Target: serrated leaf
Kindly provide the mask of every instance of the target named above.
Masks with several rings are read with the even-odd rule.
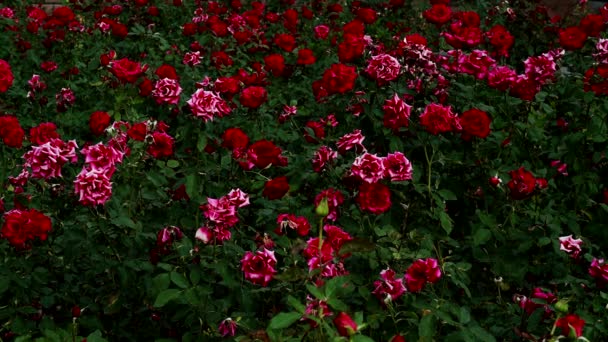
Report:
[[[165,305],[172,300],[178,297],[181,292],[181,290],[175,289],[168,289],[163,291],[157,296],[157,297],[154,303],[154,307],[159,308],[163,307]]]
[[[367,336],[358,334],[352,337],[352,341],[355,342],[374,342],[374,340]]]
[[[418,329],[419,333],[419,336],[424,340],[430,340],[434,334],[435,332],[435,327],[436,319],[434,315],[432,314],[428,314],[424,316],[421,318]]]
[[[484,244],[489,241],[492,236],[492,234],[490,230],[482,228],[483,229],[477,229],[475,233],[473,235],[473,245],[475,246],[479,246]]]
[[[297,312],[290,312],[286,313],[282,312],[275,316],[271,320],[268,328],[275,330],[283,329],[288,327],[297,321],[302,317],[302,314]]]
[[[470,330],[479,340],[480,341],[495,342],[496,340],[493,336],[484,329],[480,327],[476,326],[470,328]]]
[[[453,224],[451,219],[448,214],[444,212],[440,212],[439,217],[441,225],[441,226],[448,235],[450,234],[453,228]]]
[[[175,160],[168,160],[167,162],[167,166],[170,168],[175,168],[179,167],[180,164],[179,161]]]
[[[87,336],[87,342],[107,342],[107,341],[104,337],[103,339],[102,333],[98,330],[94,331],[94,332]]]
[[[287,299],[287,303],[290,305],[300,313],[302,314],[305,312],[306,308],[301,302],[292,296],[288,296]]]
[[[326,298],[326,297],[320,289],[312,285],[308,284],[307,283],[306,287],[311,294],[318,299],[325,300]]]

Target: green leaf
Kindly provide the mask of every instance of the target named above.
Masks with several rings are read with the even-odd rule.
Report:
[[[451,233],[453,226],[452,220],[446,212],[440,212],[439,217],[441,225],[441,226],[449,236],[450,232]]]
[[[460,307],[459,318],[460,323],[465,324],[467,324],[469,321],[470,323],[471,318],[469,310],[465,307]]]
[[[457,196],[451,191],[446,189],[441,189],[443,190],[439,190],[438,193],[444,200],[449,201],[453,200],[457,200]]]
[[[366,239],[359,238],[355,238],[351,240],[344,243],[340,249],[339,254],[343,255],[355,252],[371,252],[376,249],[376,245],[372,242]]]
[[[165,290],[169,287],[170,281],[169,274],[165,273],[158,275],[152,279],[152,281],[153,287],[156,293],[160,293],[160,292]]]
[[[352,337],[352,341],[355,342],[374,342],[374,340],[367,336],[358,334]]]
[[[198,182],[197,175],[195,174],[191,174],[187,176],[186,177],[185,185],[186,191],[186,192],[191,199],[195,198],[199,190],[198,187]]]
[[[435,328],[436,320],[435,316],[432,314],[428,314],[424,316],[423,316],[418,327],[420,338],[425,341],[428,340],[430,341],[435,332]]]
[[[107,342],[107,340],[106,339],[102,337],[102,333],[98,330],[94,331],[94,332],[87,336],[87,342]]]
[[[168,160],[167,162],[167,166],[170,168],[175,168],[179,167],[180,163],[176,160]]]
[[[201,134],[199,134],[197,144],[197,150],[202,153],[207,144],[207,139],[205,135]]]
[[[470,328],[470,331],[480,340],[478,341],[491,342],[495,342],[496,340],[493,336],[484,329],[480,327],[476,326]]]
[[[190,286],[187,279],[186,280],[185,276],[180,273],[176,272],[171,272],[170,277],[171,281],[176,285],[181,288],[184,289],[188,288]]]
[[[175,289],[168,289],[163,291],[162,291],[157,297],[154,303],[154,307],[159,308],[163,307],[165,305],[170,301],[178,297],[181,292],[181,290]]]
[[[287,299],[287,303],[290,305],[295,309],[302,314],[304,314],[306,307],[298,300],[292,296],[288,296]]]
[[[326,298],[326,297],[320,289],[312,285],[308,284],[307,283],[306,287],[310,293],[318,299],[325,300]]]
[[[483,229],[477,229],[473,236],[473,245],[475,246],[479,246],[484,244],[489,241],[492,236],[492,234],[490,230],[482,228]]]
[[[288,327],[297,321],[302,317],[302,314],[297,312],[290,312],[286,313],[282,312],[272,318],[269,325],[269,329],[277,330],[286,328]]]

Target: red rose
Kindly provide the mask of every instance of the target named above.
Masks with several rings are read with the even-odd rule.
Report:
[[[197,33],[198,29],[197,24],[190,22],[185,24],[184,25],[182,29],[182,35],[187,36],[192,36]]]
[[[228,149],[233,150],[238,150],[243,149],[247,146],[249,142],[249,138],[243,130],[239,128],[229,128],[222,134],[222,146]]]
[[[295,49],[296,45],[295,39],[292,35],[288,34],[277,34],[274,39],[274,43],[282,49],[287,52],[291,52]]]
[[[14,77],[12,73],[12,71],[9,64],[5,61],[1,59],[0,60],[0,93],[6,92],[12,85],[13,83]]]
[[[567,337],[571,335],[572,329],[576,338],[582,336],[583,329],[585,324],[585,321],[575,314],[569,314],[560,318],[556,321],[555,326],[562,329],[562,335]]]
[[[440,133],[444,133],[459,129],[460,127],[457,116],[451,111],[451,106],[444,106],[439,104],[431,103],[425,108],[425,110],[420,116],[420,125],[424,127],[430,134],[436,135]]]
[[[279,157],[282,152],[280,148],[270,141],[266,140],[261,140],[252,144],[249,148],[247,153],[249,158],[253,164],[257,167],[261,169],[265,168],[272,164],[279,164]]]
[[[228,35],[229,33],[228,29],[228,25],[224,22],[217,16],[213,16],[208,19],[207,24],[209,28],[213,33],[215,35],[218,37],[224,37]]]
[[[511,171],[509,173],[512,179],[506,184],[510,190],[510,194],[511,198],[515,200],[519,200],[524,199],[530,196],[534,193],[536,186],[536,179],[532,173],[528,171],[521,167],[520,169]]]
[[[272,54],[265,57],[264,56],[265,69],[270,72],[276,77],[280,77],[282,74],[284,70],[285,66],[285,62],[284,57],[280,54]]]
[[[75,19],[75,15],[73,11],[69,7],[63,6],[54,9],[52,16],[57,19],[61,21],[64,25]]]
[[[138,87],[139,89],[139,95],[146,97],[150,95],[154,89],[154,84],[150,79],[146,78],[144,78]]]
[[[589,36],[594,37],[598,37],[600,33],[604,31],[605,27],[604,20],[602,16],[598,14],[589,14],[582,18],[579,27]]]
[[[4,223],[0,232],[0,236],[8,240],[10,244],[16,247],[24,247],[24,244],[30,240],[37,238],[43,241],[47,239],[48,232],[52,229],[51,219],[35,209],[21,210],[15,209],[4,214]]]
[[[496,49],[496,53],[500,56],[509,56],[508,51],[513,45],[515,39],[505,27],[501,25],[494,25],[486,34],[489,40],[489,43]]]
[[[156,69],[155,73],[159,78],[160,79],[167,78],[175,80],[179,80],[179,76],[178,76],[174,67],[170,65],[164,64],[163,64]]]
[[[438,25],[442,25],[448,22],[451,18],[452,12],[450,7],[444,4],[435,4],[429,9],[423,12],[423,17],[429,22]]]
[[[18,119],[14,116],[4,115],[6,116],[0,116],[0,137],[3,141],[5,145],[15,148],[21,148],[22,144],[25,134],[25,132],[20,125]]]
[[[147,65],[142,67],[140,63],[132,61],[127,58],[121,59],[110,62],[110,72],[122,82],[125,83],[135,83],[140,76],[147,70]]]
[[[370,8],[360,8],[356,13],[358,19],[365,23],[366,24],[373,24],[377,19],[377,12]]]
[[[229,55],[222,51],[216,51],[211,53],[211,60],[216,68],[219,69],[222,67],[227,67],[232,66],[234,62],[233,61],[231,57]]]
[[[344,33],[344,41],[338,45],[338,53],[339,61],[342,63],[352,62],[363,55],[366,43],[362,36],[354,34],[348,33]]]
[[[363,183],[359,188],[359,192],[356,198],[356,201],[361,209],[362,210],[378,215],[389,210],[392,204],[390,191],[388,187],[380,183]]]
[[[241,92],[240,99],[241,104],[245,107],[254,109],[260,107],[267,99],[267,93],[265,88],[257,86],[251,86],[246,88]]]
[[[326,133],[325,132],[324,126],[322,123],[315,121],[308,121],[305,127],[307,128],[314,133],[314,137],[309,134],[308,130],[305,129],[304,133],[304,137],[307,142],[312,143],[316,143],[319,141],[316,139],[322,139],[324,138]]]
[[[344,94],[354,88],[354,84],[357,77],[356,68],[353,66],[349,66],[342,64],[333,64],[330,69],[326,70],[323,75],[323,84],[325,88],[330,95],[337,93]]]
[[[50,122],[42,123],[36,127],[32,127],[29,132],[30,136],[29,140],[32,144],[37,145],[41,145],[53,139],[60,138],[59,134],[56,131],[57,128],[55,124]]]
[[[147,133],[147,126],[145,122],[141,122],[133,125],[127,130],[127,133],[128,137],[134,140],[139,141],[144,141]]]
[[[406,287],[409,292],[418,292],[422,290],[427,282],[432,283],[436,283],[441,277],[442,273],[437,260],[432,258],[426,259],[417,259],[407,270],[404,278],[406,282]]]
[[[582,48],[587,38],[587,34],[582,29],[577,26],[572,26],[562,30],[559,34],[559,42],[562,47],[567,50],[574,50]]]
[[[462,136],[464,140],[470,140],[471,136],[482,138],[486,138],[490,133],[490,128],[491,120],[486,112],[473,108],[463,113],[460,118],[460,122],[462,129]]]
[[[103,134],[106,128],[110,125],[111,117],[105,112],[101,111],[97,111],[92,113],[90,117],[89,124],[91,131],[94,135],[99,136]]]
[[[173,155],[173,151],[174,139],[166,133],[160,132],[154,132],[152,135],[153,143],[149,146],[147,150],[153,157],[158,158],[168,157]]]
[[[124,39],[128,34],[128,28],[126,25],[119,23],[114,23],[111,27],[111,34],[114,36]]]
[[[223,94],[227,94],[232,95],[237,94],[240,90],[241,85],[239,80],[235,77],[218,77],[214,84],[214,88],[216,92]]]
[[[286,176],[281,176],[266,182],[264,188],[263,192],[263,196],[271,200],[279,199],[283,197],[289,190],[289,185]]]
[[[305,48],[303,49],[299,49],[298,51],[298,55],[297,64],[300,65],[310,65],[315,63],[316,62],[316,58],[314,55],[313,51],[310,49]]]
[[[341,336],[347,337],[351,336],[355,334],[358,328],[356,323],[349,315],[344,312],[340,312],[333,321],[338,331]]]

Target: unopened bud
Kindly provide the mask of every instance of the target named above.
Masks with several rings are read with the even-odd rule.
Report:
[[[556,310],[557,311],[563,313],[567,313],[569,308],[568,307],[568,302],[565,300],[559,300],[554,306]]]
[[[324,217],[328,216],[329,212],[329,207],[327,197],[324,197],[315,209],[315,213],[318,215],[322,217]]]

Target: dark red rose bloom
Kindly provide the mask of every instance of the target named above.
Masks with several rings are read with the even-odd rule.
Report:
[[[232,66],[234,62],[233,61],[231,57],[229,55],[222,51],[216,51],[211,53],[211,60],[216,68],[219,69],[223,67],[228,67]]]
[[[128,27],[125,25],[121,23],[115,23],[111,25],[111,34],[116,37],[118,37],[124,39],[128,34]]]
[[[110,64],[110,72],[123,83],[135,83],[144,73],[147,69],[147,65],[142,67],[140,63],[132,61],[124,57],[123,59],[111,61]]]
[[[1,59],[0,60],[0,93],[6,92],[12,85],[14,80],[14,76],[13,75],[9,63]]]
[[[5,115],[0,117],[0,137],[6,146],[17,148],[21,148],[24,137],[25,136],[25,132],[20,125],[18,120],[15,116]]]
[[[141,122],[139,123],[133,124],[127,131],[127,133],[128,137],[134,140],[139,141],[144,141],[147,134],[147,126],[145,122]]]
[[[567,50],[576,50],[582,48],[587,38],[587,34],[582,29],[577,26],[572,26],[562,30],[559,34],[559,42],[562,47]]]
[[[238,128],[228,128],[222,135],[222,147],[232,150],[238,150],[246,148],[249,142],[249,138],[243,130],[237,127]]]
[[[47,239],[48,232],[51,230],[52,226],[51,220],[42,213],[34,209],[21,210],[15,209],[4,214],[4,223],[0,232],[0,237],[8,240],[10,244],[16,247],[25,247],[24,245],[31,240],[37,238],[43,241]]]
[[[218,77],[214,84],[214,90],[222,94],[232,95],[236,94],[240,91],[241,85],[239,79],[235,76],[231,77]]]
[[[352,20],[352,21],[345,24],[342,29],[345,35],[349,34],[360,37],[363,37],[365,33],[365,26],[363,22],[357,19]]]
[[[289,190],[289,185],[286,176],[281,176],[276,178],[275,178],[266,182],[264,188],[263,192],[263,196],[271,200],[279,199],[283,197]]]
[[[452,15],[452,11],[450,7],[446,5],[442,4],[435,4],[429,9],[423,12],[423,17],[429,22],[438,25],[442,25],[446,23],[450,20]]]
[[[310,49],[304,48],[298,50],[298,55],[297,64],[302,65],[307,65],[314,64],[316,61],[316,56],[315,58],[313,51]]]
[[[361,8],[356,11],[357,18],[366,24],[373,24],[377,19],[377,15],[376,11],[370,8]]]
[[[409,292],[418,292],[422,290],[427,282],[431,283],[435,283],[442,277],[442,273],[437,260],[432,258],[425,259],[417,259],[407,270],[404,278],[406,283],[406,287]]]
[[[387,211],[390,209],[392,204],[390,191],[388,187],[380,183],[363,183],[359,188],[359,192],[356,198],[356,202],[362,210],[378,215]]]
[[[106,128],[110,125],[111,119],[108,113],[101,111],[97,111],[92,113],[89,120],[89,126],[91,131],[94,135],[99,136],[103,134]]]
[[[143,81],[138,85],[139,91],[139,95],[146,97],[150,95],[154,89],[154,83],[149,79],[144,77]]]
[[[325,138],[325,132],[324,125],[320,122],[314,121],[310,121],[305,125],[304,136],[305,140],[310,143],[317,143],[319,139],[321,139]],[[308,130],[312,131],[313,135],[313,136],[310,135]]]
[[[279,157],[282,151],[280,148],[270,141],[266,140],[259,140],[250,146],[247,153],[249,158],[255,166],[261,169],[265,168],[270,165],[279,163]]]
[[[295,39],[292,35],[288,34],[277,34],[274,38],[274,43],[282,49],[287,52],[291,52],[296,48],[296,44]]]
[[[58,7],[53,10],[52,16],[57,19],[59,20],[65,25],[75,19],[75,15],[71,8],[64,6],[60,7]]]
[[[482,138],[486,138],[490,133],[490,128],[491,120],[487,113],[478,109],[474,108],[463,113],[460,118],[460,122],[462,129],[462,138],[466,140],[470,140],[471,136]]]
[[[561,335],[568,337],[571,332],[571,327],[574,331],[575,337],[579,337],[583,335],[583,330],[585,323],[585,321],[575,314],[569,314],[565,316],[558,319],[555,324],[556,327],[561,329]]]
[[[241,92],[240,99],[241,104],[245,107],[254,109],[260,107],[267,99],[267,92],[265,88],[257,86],[251,86],[246,88]]]
[[[599,37],[600,33],[604,31],[606,27],[603,17],[599,14],[589,14],[582,18],[579,26],[588,36],[593,37]]]
[[[352,62],[358,58],[362,57],[365,49],[366,43],[362,36],[357,35],[348,33],[344,33],[344,41],[338,45],[338,53],[339,61],[342,63]]]
[[[164,64],[163,64],[156,69],[155,73],[159,78],[160,79],[167,78],[175,80],[179,80],[179,76],[178,76],[174,67],[170,65]]]
[[[357,331],[358,327],[356,323],[349,315],[344,312],[340,312],[333,321],[338,331],[341,336],[348,337],[354,335]]]
[[[595,68],[593,67],[588,69],[585,73],[584,78],[584,89],[586,92],[593,91],[597,95],[608,95],[608,64],[602,64]]]
[[[496,54],[499,56],[509,56],[508,50],[513,46],[515,39],[505,27],[501,25],[495,25],[484,35],[489,39],[489,43],[496,49]]]
[[[182,29],[182,35],[188,37],[188,36],[192,36],[196,34],[198,30],[198,25],[195,23],[190,22],[185,24],[184,25]]]
[[[169,157],[173,155],[173,151],[174,139],[166,133],[160,132],[154,132],[152,135],[153,143],[149,146],[147,150],[149,154],[156,158]]]
[[[282,75],[285,68],[285,61],[284,57],[280,54],[272,54],[264,57],[265,69],[271,73],[276,77],[280,77]]]
[[[510,195],[512,199],[517,200],[525,199],[531,196],[534,192],[536,188],[536,179],[534,175],[530,172],[521,167],[520,169],[511,171],[509,173],[512,179],[506,184],[510,190]]]
[[[356,68],[353,66],[349,66],[342,64],[333,64],[330,68],[324,72],[323,77],[323,84],[325,88],[330,95],[337,93],[344,94],[354,88],[354,84],[357,77]]]
[[[57,128],[55,124],[50,122],[42,123],[36,127],[32,127],[29,132],[30,136],[29,140],[32,144],[37,145],[41,145],[51,140],[52,139],[56,139],[60,138],[60,137],[56,130]]]
[[[207,20],[207,25],[213,34],[219,37],[225,37],[229,35],[228,26],[228,25],[217,16],[214,15]]]

